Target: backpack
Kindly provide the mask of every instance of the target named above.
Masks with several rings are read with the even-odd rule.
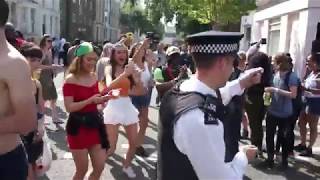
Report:
[[[302,111],[303,104],[303,100],[302,98],[303,94],[303,90],[300,79],[298,79],[297,94],[296,98],[292,99],[293,112],[296,113],[300,113],[301,109]],[[284,81],[285,85],[288,87],[289,90],[289,81],[290,77],[293,72],[288,72],[290,73],[287,73],[285,78]]]

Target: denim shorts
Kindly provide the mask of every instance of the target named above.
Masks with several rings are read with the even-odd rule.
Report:
[[[318,115],[319,117],[320,113],[320,98],[306,98],[306,112],[310,113],[314,115]]]
[[[131,100],[133,105],[138,109],[144,108],[145,107],[149,107],[151,99],[152,93],[152,89],[148,90],[147,94],[140,96],[131,96]]]

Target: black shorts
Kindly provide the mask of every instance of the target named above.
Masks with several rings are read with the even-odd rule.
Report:
[[[25,180],[27,179],[28,171],[28,164],[26,154],[23,145],[19,145],[16,149],[12,150],[12,151],[2,155],[0,155],[0,179],[3,180]]]

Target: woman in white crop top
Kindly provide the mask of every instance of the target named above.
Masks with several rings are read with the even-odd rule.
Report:
[[[320,54],[313,54],[308,57],[307,64],[308,68],[311,72],[305,80],[304,85],[305,90],[304,95],[306,99],[306,108],[301,114],[299,119],[299,123],[301,139],[301,143],[295,147],[295,151],[300,151],[302,156],[312,156],[312,146],[315,144],[318,133],[317,130],[318,122],[320,114]],[[309,124],[310,130],[310,141],[308,146],[306,146],[307,124]]]
[[[152,68],[155,63],[155,59],[152,51],[149,49],[150,45],[150,40],[146,39],[143,43],[139,43],[133,46],[130,54],[133,58],[137,67],[138,71],[140,71],[141,76],[141,80],[144,86],[145,91],[144,95],[140,96],[131,96],[132,102],[139,111],[139,130],[137,140],[137,147],[136,154],[142,156],[148,156],[146,152],[142,146],[144,139],[149,120],[148,117],[148,110],[151,98],[152,91],[153,87],[153,79],[151,74]]]

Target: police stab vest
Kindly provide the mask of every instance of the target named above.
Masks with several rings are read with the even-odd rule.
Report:
[[[222,121],[224,117],[224,107],[222,101],[221,96],[219,91],[217,91],[218,98],[214,97],[210,95],[204,95],[197,92],[181,92],[178,85],[166,93],[162,100],[159,113],[160,113],[159,120],[159,129],[158,140],[159,144],[158,159],[158,180],[197,180],[198,178],[187,156],[180,152],[174,142],[173,138],[174,124],[178,121],[182,114],[187,113],[187,112],[198,108],[204,112],[204,124],[216,125]]]

